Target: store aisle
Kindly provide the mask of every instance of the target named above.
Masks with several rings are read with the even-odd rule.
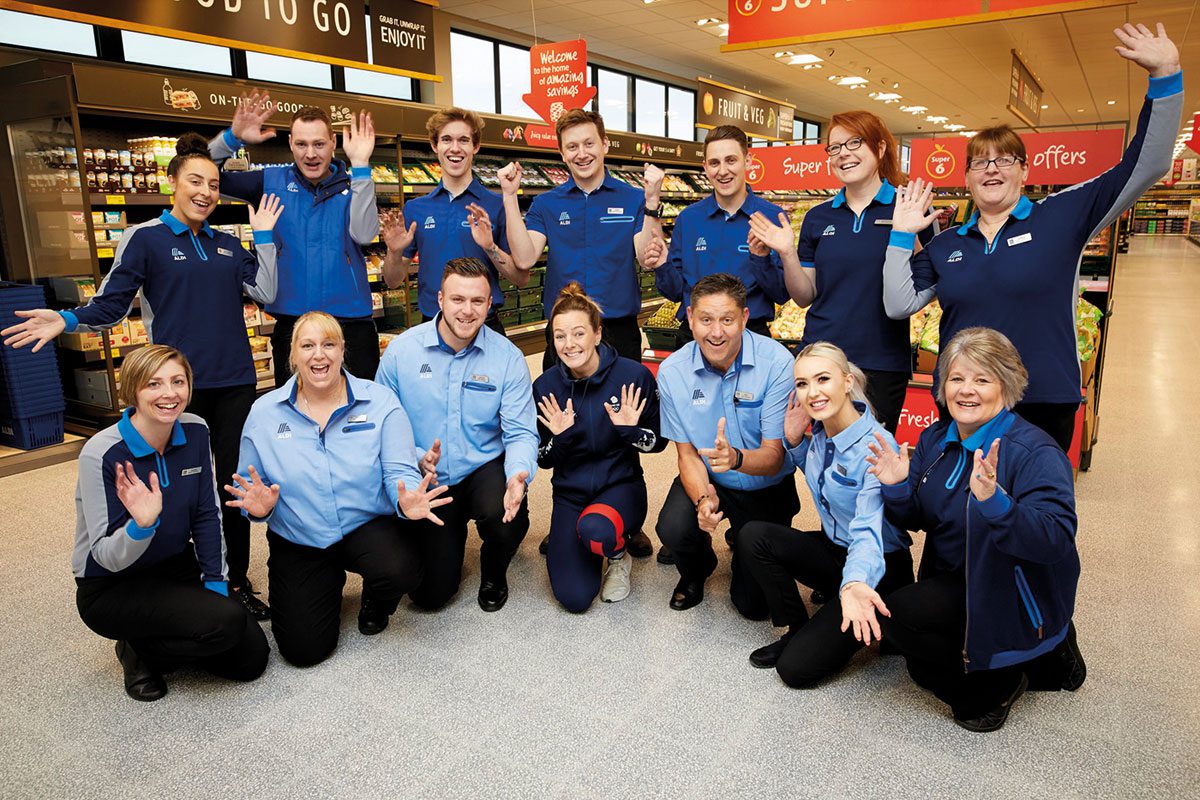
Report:
[[[645,561],[635,563],[631,598],[575,617],[553,607],[537,542],[546,530],[550,482],[541,476],[532,491],[533,526],[510,574],[511,600],[500,614],[483,614],[474,601],[478,570],[474,544],[465,589],[447,612],[422,615],[403,605],[385,634],[366,640],[353,627],[360,582],[348,583],[342,643],[330,662],[300,672],[274,657],[263,679],[235,688],[192,674],[174,676],[167,699],[145,706],[125,698],[111,645],[88,632],[75,615],[69,555],[74,526],[74,463],[0,480],[0,563],[3,730],[0,740],[0,797],[213,797],[229,793],[245,796],[594,797],[1183,797],[1198,782],[1200,650],[1200,546],[1195,535],[1200,493],[1192,458],[1200,449],[1199,419],[1200,249],[1181,239],[1154,241],[1142,237],[1121,262],[1097,449],[1091,471],[1079,478],[1080,546],[1084,567],[1077,620],[1090,677],[1078,694],[1025,694],[1002,732],[981,737],[954,727],[941,706],[911,685],[898,658],[863,652],[839,680],[811,692],[787,691],[773,674],[749,667],[746,654],[773,636],[765,624],[740,620],[728,602],[727,556],[701,607],[683,614],[667,610],[675,570]],[[675,469],[670,451],[650,459],[651,509],[659,508]],[[265,548],[256,530],[253,579],[265,589]],[[805,493],[801,524],[816,523]]]

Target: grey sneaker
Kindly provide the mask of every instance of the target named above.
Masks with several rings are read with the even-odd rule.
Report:
[[[603,602],[618,602],[626,598],[630,592],[630,584],[631,558],[625,555],[619,558],[607,560],[601,591],[601,598]]]

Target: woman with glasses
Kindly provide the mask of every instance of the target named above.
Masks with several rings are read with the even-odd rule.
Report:
[[[1015,412],[1050,435],[1066,451],[1070,446],[1081,393],[1075,322],[1076,295],[1081,254],[1087,242],[1114,221],[1171,167],[1174,133],[1181,117],[1183,83],[1177,48],[1159,24],[1156,35],[1144,26],[1128,24],[1116,30],[1118,54],[1150,72],[1149,87],[1134,135],[1120,163],[1098,177],[1032,203],[1022,192],[1029,173],[1029,158],[1021,138],[1005,125],[981,131],[968,142],[966,184],[977,208],[969,220],[952,234],[937,237],[917,256],[912,253],[914,236],[935,218],[927,211],[932,189],[918,181],[898,193],[884,272],[885,306],[892,319],[905,319],[937,296],[941,304],[940,341],[947,342],[963,329],[982,325],[1002,332],[1015,344],[1029,372],[1029,388]]]
[[[802,345],[825,341],[837,345],[867,375],[866,394],[878,418],[890,432],[895,432],[911,372],[911,351],[907,321],[888,318],[883,303],[883,268],[897,188],[908,181],[900,169],[897,142],[879,117],[867,111],[849,111],[833,116],[825,149],[832,171],[845,186],[835,198],[808,211],[802,223],[798,246],[800,269],[784,269],[789,296],[801,307],[809,306]],[[776,249],[791,246],[791,228],[774,224],[760,213],[751,218],[751,246],[756,238]],[[933,237],[931,227],[920,235],[924,243]]]

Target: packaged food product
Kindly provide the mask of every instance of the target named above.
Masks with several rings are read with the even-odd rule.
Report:
[[[789,300],[785,305],[777,306],[775,319],[769,325],[769,329],[773,338],[787,340],[802,340],[806,321],[807,309],[801,308],[793,301]]]

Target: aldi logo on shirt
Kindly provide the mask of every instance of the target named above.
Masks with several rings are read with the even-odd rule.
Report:
[[[707,404],[707,400],[705,395],[702,390],[697,388],[693,391],[692,398],[692,404],[698,406]]]
[[[300,190],[297,184],[293,181],[288,183],[286,188],[288,192],[298,193]]]
[[[963,254],[961,250],[956,250],[950,254],[947,259],[947,263],[954,263],[959,262],[963,259]]]
[[[568,212],[564,211],[559,214],[559,225],[569,225],[571,221]]]
[[[432,216],[427,216],[423,224],[423,228],[427,230],[436,228],[436,219]]]
[[[430,365],[427,363],[423,363],[419,370],[419,377],[422,379],[431,379],[433,376],[433,372]]]
[[[834,225],[828,225],[822,233],[822,236],[834,236],[836,233],[836,229]]]
[[[695,247],[695,252],[703,252],[707,250],[707,245],[705,237],[700,237],[696,240]]]
[[[277,430],[277,439],[289,439],[292,435],[290,427],[289,427],[286,422],[280,424]]]
[[[171,254],[174,260],[177,261],[188,260],[185,254],[177,248],[172,248]]]

